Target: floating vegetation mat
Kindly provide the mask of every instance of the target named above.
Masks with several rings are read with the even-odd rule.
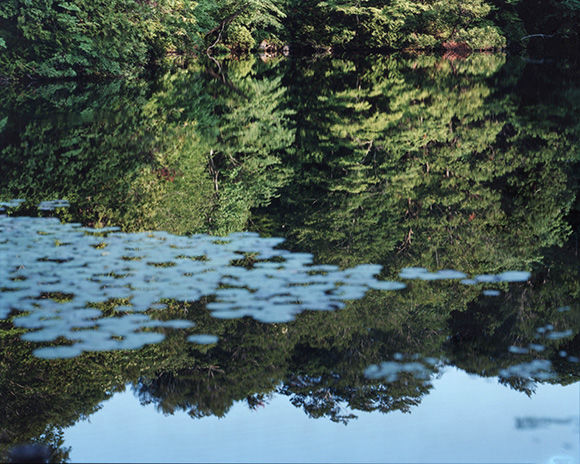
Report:
[[[367,368],[364,373],[367,378],[374,379],[381,379],[386,382],[395,382],[406,376],[410,376],[422,381],[426,386],[431,384],[430,380],[434,372],[443,365],[443,360],[427,357],[423,357],[419,354],[409,355],[404,355],[400,353],[395,353],[392,361],[386,361],[376,365],[372,365]]]
[[[386,383],[391,383],[404,380],[410,377],[423,381],[423,385],[427,386],[431,385],[432,377],[438,373],[446,364],[447,360],[423,356],[419,354],[407,355],[395,352],[393,359],[368,366],[364,372],[365,376],[370,379],[380,379]],[[514,364],[499,370],[498,377],[503,380],[510,379],[541,381],[547,381],[558,378],[558,374],[554,371],[552,362],[548,359],[531,359],[531,360]],[[552,323],[536,329],[536,338],[540,342],[551,340],[559,340],[574,336],[573,330],[555,331]],[[507,350],[510,355],[529,355],[533,356],[546,350],[546,346],[541,343],[529,343],[526,347],[511,345]],[[572,363],[579,363],[580,359],[564,350],[560,350],[557,355],[562,359]],[[566,311],[570,308],[559,308],[559,311]]]
[[[162,300],[196,301],[203,297],[213,297],[214,301],[207,305],[213,316],[219,318],[237,318],[248,316],[266,323],[288,322],[303,310],[335,310],[345,306],[344,300],[362,298],[369,289],[392,290],[404,288],[404,283],[380,281],[373,277],[381,271],[381,266],[364,265],[342,271],[336,266],[312,265],[313,255],[274,248],[284,239],[262,237],[253,233],[237,233],[224,238],[205,235],[182,237],[162,232],[122,233],[115,228],[99,229],[87,228],[77,224],[63,224],[56,218],[11,217],[2,215],[0,219],[0,252],[2,263],[0,270],[0,319],[7,319],[13,310],[25,313],[14,319],[14,326],[39,330],[23,334],[23,339],[34,342],[50,342],[62,337],[70,341],[71,345],[35,349],[38,357],[57,358],[76,356],[84,351],[134,349],[163,340],[164,334],[143,330],[161,327],[188,328],[195,324],[184,320],[158,321],[143,312],[151,308],[163,309]],[[95,304],[125,301],[114,309],[125,314],[120,317],[105,317]],[[218,338],[209,334],[189,336],[191,343],[207,344],[216,343]]]
[[[177,329],[193,327],[193,322],[184,320],[158,321],[143,313],[149,309],[164,309],[163,300],[196,301],[203,297],[212,297],[207,307],[215,318],[229,319],[248,316],[265,323],[291,322],[303,310],[336,310],[344,307],[346,300],[360,299],[370,290],[399,290],[405,288],[405,283],[375,279],[382,266],[368,264],[342,270],[334,265],[313,265],[313,254],[295,253],[277,248],[285,239],[263,238],[255,233],[234,233],[225,238],[206,235],[178,236],[163,232],[123,233],[116,228],[94,229],[75,224],[63,224],[56,218],[15,217],[0,215],[0,319],[6,319],[15,311],[24,313],[13,319],[14,326],[37,330],[23,335],[23,339],[35,342],[52,342],[62,337],[73,344],[63,346],[38,348],[35,352],[38,357],[55,358],[76,356],[84,351],[134,349],[163,340],[164,335],[150,330],[165,327]],[[403,278],[428,278],[465,279],[467,275],[454,271],[442,271],[433,274],[421,268],[409,268],[400,273]],[[100,303],[114,304],[122,300],[114,309],[123,315],[119,317],[103,317],[102,311],[96,307]],[[206,333],[189,337],[192,343],[207,344],[216,343],[218,338]],[[530,276],[526,273],[507,274],[484,281],[519,281]],[[66,206],[66,202],[43,202],[42,210]]]

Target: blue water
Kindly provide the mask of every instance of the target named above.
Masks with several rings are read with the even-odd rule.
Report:
[[[244,403],[236,402],[225,418],[208,417],[195,420],[183,412],[164,416],[152,405],[142,406],[130,390],[115,395],[95,414],[65,431],[65,445],[72,446],[71,458],[73,462],[369,462],[396,463],[501,463],[576,464],[580,462],[580,383],[564,386],[541,384],[532,398],[497,384],[497,378],[483,378],[467,374],[456,368],[446,368],[439,378],[433,380],[434,390],[407,414],[397,411],[386,415],[357,412],[358,418],[346,425],[308,418],[303,412],[291,405],[287,397],[276,394],[263,406],[251,411]],[[517,427],[521,424],[539,424],[535,427]]]

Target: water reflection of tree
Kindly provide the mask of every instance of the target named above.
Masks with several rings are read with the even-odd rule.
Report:
[[[316,250],[319,260],[349,265],[358,262],[382,262],[397,269],[410,263],[433,268],[455,268],[470,272],[488,272],[511,268],[530,269],[533,263],[541,261],[543,248],[564,243],[571,230],[565,219],[575,200],[573,164],[578,158],[578,129],[573,121],[579,101],[570,89],[563,95],[554,84],[540,87],[548,92],[541,101],[530,101],[529,93],[539,92],[538,83],[528,80],[528,73],[510,64],[503,73],[503,56],[479,55],[461,63],[422,57],[407,60],[383,59],[343,61],[323,60],[313,64],[298,61],[289,75],[289,95],[296,113],[297,152],[293,160],[294,171],[303,173],[283,190],[280,201],[264,213],[270,217],[268,233],[287,235],[297,247]],[[562,69],[561,81],[573,78]],[[277,210],[276,220],[271,220],[272,210]]]
[[[128,230],[161,229],[181,234],[210,231],[221,234],[244,229],[249,219],[251,208],[267,204],[287,180],[289,171],[280,165],[279,155],[292,142],[292,131],[286,123],[288,112],[279,105],[285,90],[278,77],[264,74],[250,62],[232,63],[227,84],[200,66],[173,72],[160,78],[154,86],[139,82],[86,85],[72,83],[43,86],[30,93],[12,93],[1,103],[3,144],[0,148],[0,160],[10,174],[0,181],[0,196],[7,199],[25,196],[31,206],[47,199],[61,198],[71,201],[74,220],[97,225],[116,224]]]
[[[80,420],[88,417],[100,408],[99,404],[121,388],[111,380],[121,372],[113,372],[114,366],[108,366],[105,376],[100,365],[90,358],[62,361],[54,363],[40,360],[31,355],[30,347],[18,340],[19,330],[11,329],[8,323],[3,322],[0,340],[1,363],[0,402],[0,456],[6,459],[5,455],[12,445],[35,441],[47,444],[54,451],[53,460],[58,463],[68,458],[68,451],[63,446],[62,430]]]
[[[130,382],[142,402],[155,404],[166,415],[183,410],[195,418],[213,415],[224,417],[235,401],[244,401],[254,409],[276,391],[289,396],[292,403],[310,416],[346,422],[360,411],[410,411],[431,388],[424,378],[402,373],[395,381],[365,378],[363,370],[370,365],[393,359],[396,353],[433,357],[479,375],[494,376],[501,370],[529,358],[508,352],[509,346],[537,342],[535,329],[549,322],[557,329],[573,327],[578,314],[577,304],[567,312],[558,312],[554,305],[566,302],[577,289],[578,277],[566,275],[570,268],[563,268],[550,283],[516,286],[502,297],[474,299],[462,313],[443,301],[436,304],[423,302],[425,286],[413,286],[401,293],[381,294],[376,292],[338,312],[302,314],[291,324],[262,324],[249,319],[222,321],[211,318],[202,305],[171,303],[166,317],[174,318],[185,313],[197,323],[195,332],[219,334],[219,344],[206,346],[190,344],[183,333],[169,333],[166,342],[134,352],[90,353],[71,360],[43,361],[31,356],[31,345],[3,332],[1,389],[2,427],[10,436],[4,439],[9,443],[41,439],[49,431],[57,435],[59,430],[95,412],[101,402]],[[566,383],[578,380],[578,365],[559,359],[558,351],[578,352],[578,333],[574,337],[544,341],[544,351],[530,356],[554,360],[555,379],[549,382]],[[534,389],[528,380],[509,379],[510,385],[529,392]],[[463,298],[461,286],[451,287],[441,291],[458,300]],[[519,323],[513,313],[528,314]],[[439,369],[435,367],[429,371],[433,376]]]
[[[448,321],[450,337],[445,344],[446,354],[451,363],[470,373],[488,377],[498,376],[507,367],[539,360],[550,360],[553,379],[542,380],[565,385],[580,380],[580,363],[570,361],[570,356],[578,356],[580,339],[578,318],[580,314],[579,298],[580,294],[580,278],[575,240],[571,240],[563,249],[552,249],[546,255],[543,268],[538,269],[530,283],[513,287],[510,292],[499,298],[482,297],[477,301],[469,303],[464,311],[452,311]],[[517,390],[532,394],[539,380],[531,376],[511,376],[502,378],[501,382]],[[527,353],[510,353],[510,347],[523,348]],[[568,336],[557,335],[572,329]]]
[[[387,412],[393,410],[409,411],[429,389],[424,380],[409,375],[390,385],[364,377],[364,370],[370,364],[379,362],[398,352],[416,352],[426,349],[427,342],[425,338],[414,337],[410,332],[404,334],[393,323],[397,318],[385,312],[383,317],[376,316],[371,321],[369,305],[377,311],[371,300],[360,306],[337,313],[311,313],[300,315],[294,323],[266,325],[248,319],[218,323],[208,320],[213,332],[220,331],[220,341],[217,346],[206,351],[200,351],[194,346],[188,349],[191,354],[190,367],[170,372],[163,371],[153,377],[142,376],[134,387],[142,403],[155,403],[162,412],[169,414],[181,409],[196,418],[211,415],[224,416],[235,401],[246,401],[251,408],[275,391],[290,396],[292,403],[313,417],[327,417],[334,421],[345,421],[356,416],[350,413],[345,413],[345,409]],[[424,331],[424,327],[413,327],[414,330]],[[369,331],[369,324],[374,324],[375,329]],[[196,318],[198,325],[206,325]]]
[[[42,437],[57,447],[59,429],[93,413],[104,400],[130,382],[142,401],[154,404],[165,414],[183,410],[196,417],[225,415],[235,401],[244,400],[253,408],[277,390],[311,416],[346,422],[357,411],[409,411],[430,390],[423,380],[404,374],[395,383],[365,378],[364,369],[401,353],[433,357],[479,375],[492,376],[527,359],[550,359],[556,376],[548,382],[567,383],[579,380],[578,365],[558,355],[560,351],[579,354],[578,319],[579,281],[575,242],[559,247],[578,224],[573,169],[578,154],[577,99],[569,71],[550,75],[554,81],[529,81],[529,69],[507,67],[512,76],[502,76],[503,57],[482,56],[454,64],[424,57],[400,62],[386,58],[372,67],[363,60],[288,64],[289,72],[282,79],[263,64],[232,63],[227,85],[199,68],[166,76],[152,94],[138,87],[129,94],[140,110],[127,109],[129,96],[111,91],[111,100],[97,100],[96,108],[110,106],[120,111],[118,123],[96,117],[77,129],[65,121],[54,124],[50,118],[35,118],[20,131],[9,118],[6,129],[10,142],[2,154],[17,175],[3,184],[3,195],[29,194],[33,201],[63,195],[79,203],[79,217],[92,222],[99,217],[131,228],[166,227],[179,232],[201,229],[224,233],[245,226],[250,218],[266,233],[289,237],[291,247],[314,251],[319,261],[346,264],[382,262],[393,275],[406,265],[424,265],[431,268],[453,267],[474,273],[520,268],[535,270],[532,283],[497,286],[505,292],[499,297],[482,297],[481,286],[472,287],[453,282],[413,282],[402,293],[374,293],[338,312],[302,314],[293,323],[265,325],[251,320],[219,321],[210,317],[202,304],[171,303],[166,317],[186,315],[197,323],[196,332],[219,335],[218,345],[190,345],[183,334],[170,334],[166,342],[135,352],[87,354],[78,359],[48,362],[32,358],[30,344],[17,341],[18,334],[7,320],[1,323],[0,419],[9,444]],[[549,323],[559,330],[575,328],[571,337],[541,341],[545,351],[522,354],[509,353],[509,347],[538,343],[537,329]],[[59,159],[66,144],[89,151],[68,168]],[[112,194],[135,195],[127,209],[115,209]],[[530,379],[510,378],[505,383],[531,394]],[[251,217],[252,208],[282,194],[272,207]],[[237,214],[211,222],[206,219],[226,207]],[[49,167],[59,173],[57,180],[36,183],[35,178],[48,178]],[[25,163],[37,163],[35,176],[27,179]],[[212,152],[219,196],[208,167]],[[107,153],[103,167],[94,155],[99,150]],[[86,172],[90,173],[81,186],[72,180]],[[84,197],[93,190],[98,201],[90,203]],[[295,150],[285,150],[295,133]],[[287,121],[294,111],[295,132]],[[24,101],[23,108],[32,108],[33,99]],[[559,91],[561,81],[567,81],[567,90]],[[131,159],[132,149],[144,156]],[[27,156],[18,161],[19,147]],[[267,141],[253,133],[268,133]],[[80,212],[89,203],[93,212]],[[98,131],[106,141],[94,139]],[[186,169],[190,177],[176,175]],[[195,183],[197,192],[185,190]]]
[[[498,301],[481,295],[481,289],[454,284],[445,284],[445,291],[431,283],[417,283],[403,296],[368,297],[352,319],[342,311],[343,322],[329,330],[328,339],[319,333],[332,318],[326,315],[315,324],[318,337],[299,341],[290,355],[286,354],[277,361],[290,367],[281,390],[314,417],[324,416],[339,420],[347,420],[338,406],[343,403],[359,409],[407,408],[417,397],[399,392],[400,404],[388,396],[394,391],[360,378],[365,365],[385,359],[394,353],[392,331],[407,330],[416,334],[408,338],[422,341],[415,351],[450,359],[451,363],[482,375],[497,375],[502,369],[527,359],[552,358],[554,366],[570,375],[576,365],[561,359],[558,353],[566,346],[574,353],[575,339],[544,341],[544,352],[524,357],[508,353],[509,346],[534,343],[538,327],[549,322],[575,328],[574,320],[557,312],[559,306],[575,301],[577,282],[573,249],[558,248],[572,232],[567,218],[576,194],[571,166],[577,159],[578,131],[571,120],[579,101],[558,95],[556,85],[546,87],[557,106],[529,98],[538,84],[526,79],[525,69],[509,66],[505,72],[516,73],[508,78],[502,74],[503,57],[483,55],[466,62],[451,63],[419,58],[406,63],[388,60],[367,68],[364,62],[332,61],[303,65],[295,61],[288,76],[290,105],[295,112],[297,153],[290,163],[298,176],[283,192],[273,220],[271,207],[259,222],[269,233],[289,235],[295,247],[316,251],[319,261],[344,264],[379,261],[396,270],[405,265],[418,264],[434,268],[453,267],[473,272],[490,272],[513,268],[538,269],[534,286],[516,285]],[[401,319],[389,329],[378,353],[342,348],[342,340],[350,347],[371,340],[368,329],[381,323],[381,308],[396,308]],[[550,267],[554,281],[547,286],[539,270],[542,262]],[[512,377],[504,381],[524,390],[531,387],[529,378],[522,382]],[[573,257],[555,268],[551,260],[564,255]],[[534,105],[540,105],[544,115],[555,114],[539,121]],[[398,349],[406,353],[414,351],[412,345],[404,344]],[[425,347],[426,340],[435,340],[432,350]]]

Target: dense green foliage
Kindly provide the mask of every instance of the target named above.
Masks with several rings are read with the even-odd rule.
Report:
[[[567,87],[564,96],[557,84],[537,80],[531,69],[514,69],[515,61],[502,68],[504,56],[479,56],[455,63],[425,57],[404,61],[390,58],[354,61],[324,60],[311,64],[297,60],[289,75],[289,93],[295,113],[297,153],[291,158],[294,171],[302,174],[281,191],[280,199],[265,212],[267,219],[262,230],[274,235],[287,235],[299,249],[315,247],[320,260],[347,266],[360,261],[383,263],[396,270],[408,264],[437,268],[453,268],[471,272],[526,268],[541,260],[543,248],[564,243],[571,230],[565,219],[575,204],[574,167],[579,157],[578,128],[574,120],[579,102],[573,87]]]
[[[131,74],[145,66],[154,58],[169,51],[184,51],[190,47],[194,36],[192,27],[195,23],[193,12],[194,3],[187,1],[164,0],[153,2],[142,2],[134,0],[100,0],[89,4],[79,1],[36,0],[32,1],[8,0],[0,4],[0,48],[3,52],[0,56],[0,74],[10,76],[30,75],[48,78],[69,77],[80,75],[124,75]]]
[[[533,49],[547,43],[553,49],[573,49],[578,42],[578,21],[580,17],[580,1],[537,0],[532,2],[520,0],[337,0],[321,1],[299,0],[171,0],[145,1],[98,0],[89,5],[80,0],[4,0],[0,6],[0,78],[68,78],[80,76],[119,76],[134,75],[158,63],[166,55],[197,56],[254,50],[261,46],[269,51],[280,51],[285,43],[296,49],[317,50],[392,49],[448,49],[463,56],[473,50],[503,49],[509,44],[516,47],[529,46]]]
[[[150,85],[138,81],[91,84],[64,83],[12,89],[0,103],[0,163],[11,175],[0,178],[0,200],[26,196],[28,201],[17,214],[33,214],[32,204],[61,197],[71,202],[70,211],[60,211],[61,218],[93,225],[116,224],[127,230],[159,229],[177,233],[206,232],[221,234],[248,229],[287,238],[287,248],[314,253],[317,261],[345,266],[374,262],[384,264],[386,277],[395,278],[403,266],[419,265],[434,269],[453,268],[472,273],[522,269],[534,271],[530,283],[493,285],[503,293],[493,297],[481,295],[485,285],[413,281],[401,292],[373,292],[338,312],[301,314],[290,324],[262,324],[250,319],[220,320],[210,317],[205,299],[191,304],[173,300],[159,318],[188,318],[197,324],[192,332],[218,335],[218,344],[203,346],[186,342],[186,332],[169,332],[165,342],[134,352],[85,353],[81,358],[58,361],[39,360],[31,354],[36,345],[21,341],[11,319],[0,321],[0,453],[16,443],[36,440],[51,444],[57,461],[68,457],[62,446],[62,429],[95,412],[101,402],[129,384],[143,403],[153,403],[163,412],[186,411],[193,418],[225,415],[235,401],[244,401],[253,409],[278,391],[311,417],[347,422],[354,419],[342,406],[358,411],[410,411],[432,388],[423,378],[407,373],[392,382],[364,377],[367,366],[396,359],[395,353],[439,360],[441,365],[424,364],[428,375],[447,364],[481,376],[497,376],[505,369],[535,360],[550,360],[553,378],[501,376],[503,384],[531,395],[537,382],[570,383],[580,379],[579,365],[560,354],[580,354],[580,279],[578,261],[578,185],[580,89],[577,70],[562,64],[545,69],[500,55],[473,55],[466,60],[448,61],[437,57],[300,60],[264,63],[253,59],[171,72]],[[510,347],[524,347],[541,344],[544,351],[510,352]],[[537,330],[549,326],[567,336],[553,337]]]
[[[540,275],[529,284],[515,285],[501,297],[482,297],[480,290],[454,284],[415,283],[402,293],[373,294],[339,312],[302,314],[290,324],[261,324],[249,319],[223,321],[211,318],[201,302],[192,304],[172,302],[162,317],[186,317],[196,322],[195,333],[215,333],[220,339],[217,345],[202,346],[188,343],[183,333],[171,333],[165,342],[133,352],[88,353],[79,358],[59,361],[38,360],[31,355],[34,344],[18,340],[19,331],[7,321],[2,322],[0,337],[0,432],[3,441],[0,452],[15,443],[37,439],[58,450],[63,428],[95,412],[101,402],[129,384],[142,403],[156,405],[160,412],[168,414],[184,410],[194,419],[212,415],[224,417],[235,401],[245,401],[251,409],[268,402],[269,395],[276,392],[289,396],[290,401],[311,417],[343,422],[355,419],[357,411],[411,411],[432,388],[422,377],[409,372],[394,381],[366,378],[363,373],[369,365],[396,359],[395,353],[404,353],[409,360],[430,357],[441,361],[440,365],[426,365],[426,375],[436,374],[443,365],[454,365],[480,376],[497,376],[502,369],[537,359],[548,359],[553,363],[555,376],[549,382],[566,384],[580,380],[580,365],[562,358],[558,352],[578,353],[579,277],[576,262],[569,259],[571,249],[567,247],[545,261],[551,270],[549,275]],[[504,384],[531,395],[540,378],[514,376],[503,378]],[[574,327],[573,335],[559,339],[539,338],[537,329],[549,324],[560,331]],[[543,351],[526,354],[509,353],[509,346],[526,346],[531,343],[543,345]],[[563,304],[571,306],[567,313],[557,310]],[[345,404],[355,413],[344,414]],[[66,448],[59,453],[66,458]]]
[[[269,76],[253,69],[251,61],[241,63],[231,71],[232,78],[195,67],[166,75],[158,84],[153,92],[142,83],[117,81],[103,85],[67,83],[43,86],[35,93],[14,91],[3,103],[0,132],[5,145],[0,149],[3,168],[13,173],[0,181],[4,194],[25,197],[32,206],[47,198],[65,198],[76,206],[68,212],[84,223],[94,225],[122,225],[125,230],[162,229],[176,233],[209,232],[224,234],[244,228],[249,220],[250,209],[267,204],[288,178],[291,169],[281,166],[280,155],[292,144],[293,132],[288,123],[289,111],[280,106],[284,93],[279,77]]]
[[[432,48],[447,42],[463,42],[475,49],[503,48],[506,44],[506,40],[501,31],[489,17],[492,7],[491,3],[479,0],[458,1],[434,1],[422,2],[402,0],[388,1],[354,1],[337,0],[314,3],[305,0],[299,0],[293,6],[299,11],[294,19],[295,39],[300,43],[309,44],[315,48],[414,48]]]

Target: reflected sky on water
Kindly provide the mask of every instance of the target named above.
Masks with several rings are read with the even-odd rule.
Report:
[[[253,411],[238,402],[224,419],[209,417],[194,422],[185,412],[163,416],[151,405],[142,407],[131,391],[118,394],[105,403],[101,411],[65,431],[65,444],[72,447],[72,462],[94,461],[107,462],[139,461],[146,462],[393,462],[499,463],[578,464],[580,460],[579,434],[580,384],[576,383],[565,387],[541,385],[531,399],[505,387],[498,388],[496,380],[471,376],[455,368],[447,368],[434,382],[435,390],[409,414],[397,412],[386,415],[360,413],[358,418],[347,426],[310,419],[288,403],[287,397],[276,395],[264,406]],[[522,417],[553,418],[552,423],[540,429],[520,427]]]
[[[0,326],[0,458],[16,443],[39,441],[51,447],[57,461],[314,461],[578,463],[578,381],[580,377],[580,295],[578,173],[580,95],[578,70],[562,61],[543,67],[503,54],[475,54],[462,61],[433,56],[355,56],[261,61],[255,57],[207,64],[201,62],[157,76],[156,81],[61,82],[21,89],[9,87],[0,105],[0,167],[9,174],[0,179]]]

